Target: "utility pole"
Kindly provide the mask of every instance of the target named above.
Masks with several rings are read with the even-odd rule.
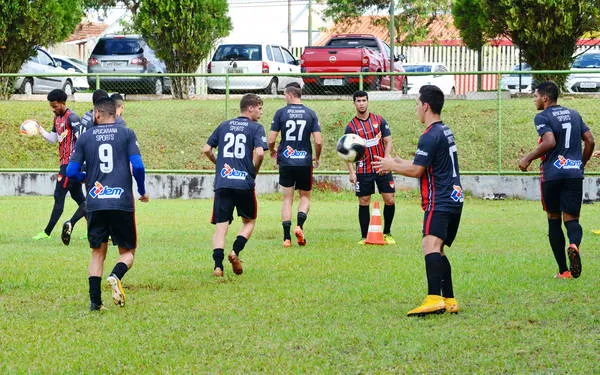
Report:
[[[394,54],[395,30],[395,0],[391,0],[390,5],[390,24],[389,28],[390,40],[390,69],[389,67],[390,72],[394,72],[395,52]],[[394,90],[394,76],[390,76],[390,90]]]
[[[308,46],[311,46],[312,44],[312,0],[309,0],[308,7]]]
[[[291,0],[288,0],[288,48],[291,47],[292,43],[292,11]]]

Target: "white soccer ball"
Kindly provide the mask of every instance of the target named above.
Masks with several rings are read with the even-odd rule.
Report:
[[[361,159],[364,155],[366,148],[366,142],[363,138],[358,135],[353,133],[349,133],[342,136],[339,140],[336,147],[337,152],[340,157],[344,160],[350,162],[355,162]]]
[[[32,119],[26,119],[20,126],[20,130],[19,128],[20,134],[22,134],[28,136],[33,136],[38,135],[39,132],[38,125],[37,121]]]

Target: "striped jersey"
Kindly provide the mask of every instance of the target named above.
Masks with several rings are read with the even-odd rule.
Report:
[[[345,130],[345,134],[354,133],[365,139],[367,147],[363,158],[356,162],[356,174],[369,174],[376,173],[373,163],[375,160],[374,155],[385,157],[385,150],[383,138],[391,135],[389,127],[386,121],[382,116],[370,113],[366,120],[362,120],[355,116],[348,124]]]
[[[59,155],[60,165],[66,165],[69,163],[69,159],[75,148],[75,145],[80,126],[80,118],[69,109],[68,109],[61,115],[55,115],[52,131],[56,133],[58,137],[59,149]]]

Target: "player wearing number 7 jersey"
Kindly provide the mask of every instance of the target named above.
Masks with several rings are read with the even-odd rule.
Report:
[[[541,174],[542,205],[547,214],[548,222],[548,237],[559,271],[554,277],[561,279],[579,278],[582,269],[579,248],[583,233],[579,220],[582,198],[582,190],[585,165],[592,155],[594,144],[593,135],[577,111],[561,106],[557,104],[559,89],[553,82],[548,81],[538,84],[534,94],[534,104],[541,112],[536,115],[534,121],[540,140],[537,147],[519,160],[519,168],[525,172],[533,160],[541,158],[540,170]],[[567,268],[565,249],[566,243],[562,228],[563,221],[570,244],[567,250],[571,267]],[[582,150],[582,139],[584,144]]]
[[[222,122],[212,133],[203,149],[204,154],[216,165],[214,189],[215,193],[211,223],[216,226],[212,241],[213,245],[213,258],[215,262],[213,275],[219,277],[223,276],[223,267],[225,239],[229,226],[233,220],[233,209],[237,208],[237,213],[242,219],[242,226],[233,244],[233,248],[227,257],[235,274],[241,274],[243,270],[239,255],[244,248],[253,231],[257,215],[257,204],[255,192],[255,179],[263,160],[266,147],[266,137],[264,127],[257,122],[263,114],[263,101],[257,94],[245,94],[240,101],[240,116],[236,118]],[[218,157],[214,156],[214,148],[218,148]]]
[[[121,281],[124,275],[133,265],[137,241],[132,174],[137,183],[137,189],[140,195],[140,201],[145,202],[149,200],[145,190],[145,170],[135,133],[132,129],[116,123],[116,105],[110,98],[106,97],[99,100],[94,106],[94,118],[96,125],[81,135],[67,167],[67,176],[86,181],[86,198],[88,218],[88,239],[92,254],[88,270],[89,280],[90,310],[103,310],[100,287],[104,262],[107,252],[109,235],[118,247],[120,257],[107,279],[111,289],[114,303],[120,306],[125,305],[125,294]],[[80,169],[85,161],[87,176],[83,176]]]
[[[457,313],[460,308],[454,296],[450,263],[444,251],[444,246],[451,246],[457,233],[462,213],[463,199],[456,144],[452,131],[442,122],[440,117],[444,102],[444,95],[437,86],[425,85],[420,88],[416,104],[416,114],[420,122],[427,127],[420,137],[413,162],[396,158],[387,157],[383,158],[376,156],[375,169],[381,172],[395,171],[403,175],[419,178],[422,201],[422,207],[424,211],[422,248],[425,260],[428,289],[428,294],[422,305],[408,312],[408,316],[419,316],[446,312]]]
[[[281,216],[284,236],[283,247],[291,247],[291,233],[290,235],[294,189],[298,190],[300,199],[297,216],[297,224],[294,230],[298,245],[302,246],[306,244],[303,228],[310,206],[310,195],[312,188],[312,167],[318,168],[322,147],[322,138],[318,119],[315,112],[302,104],[301,99],[302,89],[298,83],[293,82],[287,85],[284,90],[284,97],[287,103],[286,107],[280,109],[276,112],[272,122],[268,142],[271,157],[276,159],[279,169],[279,183],[282,187],[283,195],[283,202]],[[282,132],[281,141],[276,151],[275,144],[279,132]],[[315,143],[315,151],[313,159],[311,134]]]

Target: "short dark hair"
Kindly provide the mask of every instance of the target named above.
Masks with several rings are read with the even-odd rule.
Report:
[[[117,93],[113,93],[110,97],[110,99],[114,101],[117,105],[122,104],[123,101],[124,103],[124,98],[121,94]]]
[[[364,91],[360,90],[353,92],[353,101],[354,101],[359,97],[366,97],[368,101],[368,93]]]
[[[444,103],[444,95],[440,88],[434,85],[423,85],[419,90],[419,100],[423,103],[427,103],[431,109],[434,114],[441,114]]]
[[[47,96],[47,100],[50,102],[57,102],[66,103],[68,97],[67,95],[63,90],[59,89],[53,89],[55,90],[50,91]]]
[[[116,114],[116,107],[115,103],[112,99],[108,97],[103,97],[105,98],[100,98],[96,104],[94,105],[94,109],[98,112],[102,112],[109,116],[115,116]]]
[[[97,90],[95,90],[92,95],[92,102],[94,105],[100,100],[98,99],[104,98],[109,96],[107,92],[105,90],[99,89]]]
[[[263,101],[261,97],[259,95],[255,94],[245,94],[240,101],[240,109],[242,112],[247,110],[250,106],[258,106],[263,105]]]
[[[302,89],[299,83],[295,82],[291,82],[286,85],[284,90],[285,92],[290,94],[295,97],[300,98],[301,98],[302,93]]]
[[[552,102],[556,102],[558,99],[559,93],[559,89],[557,85],[553,82],[551,81],[545,81],[537,85],[535,89],[536,89],[538,93],[542,96],[547,96]]]

